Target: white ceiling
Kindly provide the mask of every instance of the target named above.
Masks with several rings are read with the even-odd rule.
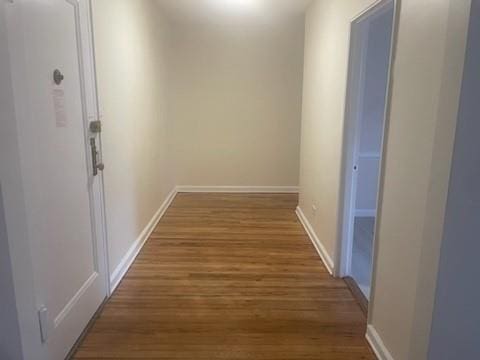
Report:
[[[240,21],[249,21],[256,20],[293,17],[304,13],[311,0],[156,0],[167,17],[172,20],[180,22],[227,22],[235,20]]]

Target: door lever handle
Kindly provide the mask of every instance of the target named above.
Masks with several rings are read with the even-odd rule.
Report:
[[[98,174],[98,170],[103,171],[105,167],[103,163],[98,163],[98,152],[97,150],[95,138],[90,138],[91,153],[92,161],[92,170],[93,176],[99,175]]]

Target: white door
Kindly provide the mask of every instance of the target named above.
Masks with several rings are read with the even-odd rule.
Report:
[[[99,148],[100,134],[89,131],[89,124],[97,118],[97,112],[93,64],[89,4],[88,0],[14,0],[8,6],[8,24],[10,48],[12,59],[22,172],[34,274],[34,285],[42,337],[49,360],[64,359],[96,311],[107,296],[107,272],[103,222],[103,200],[101,184],[101,172],[94,177],[92,162],[91,140]],[[54,80],[54,70],[59,76]]]

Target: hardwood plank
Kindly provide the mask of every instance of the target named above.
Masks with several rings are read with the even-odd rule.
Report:
[[[185,194],[177,196],[121,283],[102,311],[75,354],[74,359],[165,359],[306,360],[375,359],[365,340],[366,319],[345,283],[330,276],[315,251],[294,212],[298,200],[295,194]]]

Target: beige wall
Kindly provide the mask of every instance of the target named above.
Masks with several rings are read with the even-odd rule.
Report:
[[[396,59],[393,71],[393,92],[385,162],[383,201],[380,209],[378,239],[374,283],[369,322],[394,358],[400,360],[425,359],[434,298],[435,282],[443,222],[463,62],[469,1],[447,0],[432,1],[402,0]],[[349,21],[360,11],[374,1],[354,1],[318,0],[309,7],[306,20],[305,56],[300,185],[300,206],[311,223],[330,256],[334,259],[337,246],[337,231],[344,103],[347,71]],[[317,206],[316,215],[312,210],[312,203]]]
[[[421,360],[426,358],[433,307],[434,296],[450,169],[464,59],[470,0],[449,0],[422,2],[414,0],[404,0],[401,7],[394,69],[390,118],[384,172],[384,189],[379,222],[377,252],[370,322],[380,336],[395,359]]]
[[[331,259],[333,260],[336,248],[342,144],[344,107],[346,90],[350,21],[373,1],[369,0],[318,0],[311,4],[307,13],[305,31],[305,53],[301,153],[300,182],[300,207],[311,224]],[[317,212],[312,211],[312,205],[316,206]]]
[[[103,125],[103,155],[106,168],[104,173],[105,179],[107,220],[109,248],[110,272],[114,271],[124,256],[173,188],[172,170],[168,158],[168,145],[166,108],[168,27],[155,2],[147,0],[95,0],[93,4],[99,95]]]
[[[212,25],[197,23],[189,24],[179,23],[172,29],[171,79],[170,110],[169,114],[172,125],[172,152],[175,165],[175,180],[178,185],[215,186],[298,186],[303,56],[303,16],[292,20],[277,21],[266,24],[222,24]]]

